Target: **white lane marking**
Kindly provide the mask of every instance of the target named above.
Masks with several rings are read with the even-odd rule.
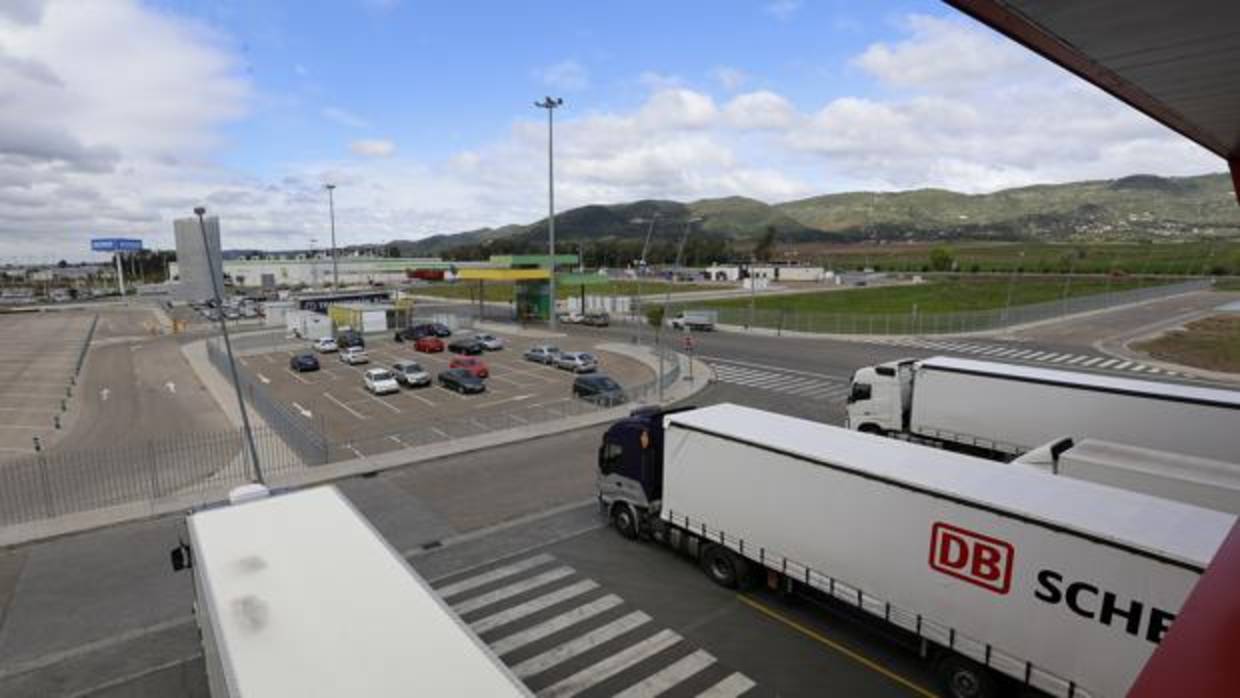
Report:
[[[994,358],[1005,358],[1019,353],[1023,350],[1019,349],[1006,349],[1001,351],[994,355]]]
[[[1032,357],[1041,353],[1031,350],[1024,350],[1012,356],[1011,358],[1022,359],[1027,359]]]
[[[309,385],[311,382],[302,377],[299,372],[294,370],[290,368],[289,371],[290,375],[295,379],[301,382],[301,383]]]
[[[756,685],[752,680],[740,673],[734,673],[697,696],[697,698],[735,698],[742,695]]]
[[[413,392],[405,392],[407,396],[417,400],[431,407],[433,407],[437,404]]]
[[[524,395],[520,395],[478,405],[481,407],[488,407],[509,402],[516,402],[523,401],[536,396],[535,394],[528,394]]]
[[[646,679],[616,694],[613,698],[654,698],[665,693],[680,683],[714,664],[715,658],[704,650],[699,650],[686,656]]]
[[[1110,359],[1098,365],[1098,368],[1108,368],[1113,366],[1119,363],[1119,359]]]
[[[438,588],[435,591],[445,600],[464,592],[487,584],[528,570],[552,562],[555,558],[546,552],[508,565],[493,569]]]
[[[176,394],[176,386],[174,382],[170,381],[165,383],[166,389],[172,394]]]
[[[359,419],[366,419],[366,416],[354,410],[346,404],[333,396],[328,392],[324,392],[322,395],[340,407]]]
[[[399,445],[403,448],[409,448],[410,446],[399,438],[398,436],[394,435],[389,435],[387,438],[393,441]]]
[[[1132,366],[1129,370],[1136,372],[1141,372],[1145,371],[1147,367],[1145,365],[1137,363]]]
[[[256,374],[260,381],[265,384],[270,384],[270,379],[265,376],[260,372]]]
[[[1024,358],[1028,360],[1035,361],[1040,361],[1045,359],[1050,356],[1055,354],[1052,352],[1037,352],[1032,355]]]
[[[346,448],[353,452],[355,456],[359,458],[363,458],[364,456],[358,449],[351,444],[346,444],[345,447]]]
[[[616,620],[594,629],[589,632],[524,661],[512,667],[513,673],[523,680],[546,671],[562,663],[587,652],[609,641],[627,633],[643,625],[651,620],[650,616],[640,611],[635,611]]]
[[[0,424],[0,429],[15,429],[38,430],[42,431],[48,428],[44,426],[16,425],[14,424]]]
[[[1051,363],[1061,363],[1066,360],[1076,355],[1070,354],[1064,354],[1060,356],[1050,360]]]
[[[795,374],[838,381],[847,381],[849,377],[791,369],[783,367],[743,361],[715,356],[698,355],[697,358],[709,362],[718,362],[722,365],[732,364],[734,365],[761,369],[770,371]]]
[[[594,601],[577,607],[525,630],[503,637],[490,644],[493,652],[497,655],[501,656],[573,626],[598,615],[623,603],[622,599],[614,594],[610,594]]]
[[[566,565],[539,574],[520,581],[452,605],[454,609],[461,616],[497,603],[530,590],[546,585],[572,575],[575,571]]]
[[[1147,367],[1148,372],[1153,374],[1157,374],[1162,373],[1161,369],[1157,367]]]
[[[358,387],[356,389],[368,398],[382,405],[395,412],[400,413],[404,411],[399,408],[394,406],[374,395],[365,389]]]
[[[436,433],[439,437],[444,438],[448,438],[448,434],[442,430],[433,426],[429,428]]]
[[[312,418],[312,412],[306,409],[296,402],[293,402],[292,405],[302,416],[308,418]]]
[[[537,695],[546,698],[568,698],[588,689],[680,642],[681,637],[670,630],[665,630],[603,660],[541,691]]]
[[[1093,357],[1087,361],[1082,364],[1083,367],[1088,367],[1098,363],[1104,361],[1105,357]]]
[[[1076,355],[1072,360],[1067,363],[1073,365],[1078,364],[1090,358],[1086,355]]]
[[[569,586],[565,587],[510,608],[470,623],[470,627],[479,635],[511,623],[598,588],[598,584],[592,580],[586,579]]]
[[[1116,370],[1122,370],[1127,368],[1134,363],[1129,361],[1125,361],[1113,367]]]
[[[105,402],[108,400],[110,393],[110,388],[104,387],[99,391],[100,399]]]

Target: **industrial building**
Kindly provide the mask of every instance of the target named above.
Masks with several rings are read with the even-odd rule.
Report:
[[[313,257],[244,259],[224,260],[222,273],[236,286],[267,288],[281,288],[298,287],[321,288],[331,285],[333,281],[333,265],[330,256],[323,255]],[[408,281],[412,272],[431,270],[444,272],[438,278],[455,279],[452,269],[456,266],[470,266],[466,263],[451,264],[438,258],[385,258],[366,256],[343,256],[338,258],[336,266],[341,286],[351,286],[377,284],[398,284]],[[174,276],[179,273],[180,264],[172,263],[170,269]],[[180,238],[178,232],[178,260],[180,260]]]
[[[213,216],[203,219],[208,246],[204,247],[203,235],[198,218],[183,218],[174,221],[177,262],[171,266],[170,273],[180,280],[174,295],[184,300],[197,301],[212,298],[215,294],[211,278],[211,269],[215,274],[218,287],[223,292],[221,241],[219,219]]]

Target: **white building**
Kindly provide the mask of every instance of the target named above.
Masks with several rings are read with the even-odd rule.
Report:
[[[278,287],[303,286],[315,288],[329,286],[333,280],[333,265],[330,257],[321,256],[312,258],[281,259],[277,258],[224,260],[223,272],[236,286],[261,287],[267,285]],[[451,278],[450,265],[438,258],[389,258],[348,256],[339,258],[337,263],[340,285],[345,286],[380,284],[398,284],[408,280],[407,270],[421,268],[443,268],[446,278]],[[169,268],[174,278],[180,271],[175,261]]]

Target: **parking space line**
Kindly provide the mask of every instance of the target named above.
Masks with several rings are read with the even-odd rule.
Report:
[[[459,399],[464,400],[468,399],[465,395],[461,394],[442,385],[437,385],[436,387],[453,396]]]
[[[407,391],[403,393],[409,397],[417,400],[422,402],[431,407],[435,407],[437,403],[431,401],[411,391]]]
[[[448,438],[449,435],[445,432],[437,427],[431,426],[430,429],[437,434],[440,438]]]
[[[409,448],[410,446],[403,441],[396,435],[389,435],[388,438],[398,444],[403,448]]]
[[[365,389],[359,387],[355,389],[368,398],[380,404],[397,413],[404,412],[399,408],[390,404],[365,390]]]
[[[366,419],[366,416],[354,410],[346,404],[333,396],[328,392],[322,392],[323,396],[351,414],[360,419]]]
[[[299,372],[294,371],[291,369],[288,370],[289,374],[294,378],[304,384],[308,385],[312,384],[312,383],[300,375]]]

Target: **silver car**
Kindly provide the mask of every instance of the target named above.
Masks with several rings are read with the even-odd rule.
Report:
[[[523,358],[527,360],[549,365],[554,365],[557,358],[560,354],[558,347],[551,345],[537,345],[529,349],[523,353]]]
[[[395,375],[397,381],[402,384],[412,387],[421,387],[431,385],[432,378],[430,374],[421,367],[417,362],[409,361],[400,361],[392,364],[392,371]]]
[[[477,334],[473,336],[473,340],[481,344],[489,351],[497,351],[504,349],[504,342],[499,338],[490,334]]]
[[[585,352],[563,352],[557,357],[555,364],[558,368],[571,371],[575,373],[585,373],[597,370],[598,366],[598,361],[593,355]]]

